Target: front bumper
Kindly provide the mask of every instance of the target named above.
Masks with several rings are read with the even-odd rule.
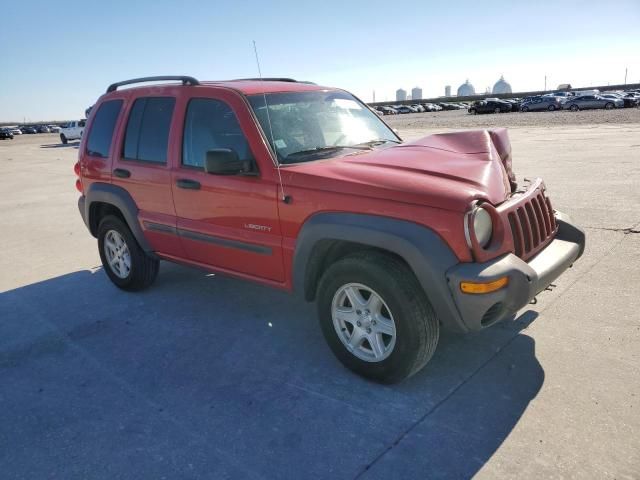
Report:
[[[469,330],[478,330],[511,316],[527,304],[566,270],[583,254],[585,246],[585,234],[579,227],[575,226],[567,215],[556,212],[558,231],[554,239],[534,257],[527,262],[510,253],[485,263],[472,263],[458,264],[447,271],[446,276],[456,306],[464,323]],[[509,285],[499,290],[484,294],[467,294],[460,290],[460,281],[483,282],[490,282],[505,276],[509,277]]]

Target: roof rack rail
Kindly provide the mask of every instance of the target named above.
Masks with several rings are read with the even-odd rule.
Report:
[[[243,78],[233,80],[235,81],[272,81],[287,82],[291,82],[298,83],[298,81],[292,78],[282,77],[264,77],[262,78]]]
[[[193,77],[189,76],[154,76],[152,77],[144,77],[132,79],[114,83],[110,85],[107,89],[107,93],[115,91],[122,86],[138,83],[160,81],[168,81],[177,80],[181,81],[183,85],[200,85],[199,81]]]

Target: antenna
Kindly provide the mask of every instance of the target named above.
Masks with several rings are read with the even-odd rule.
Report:
[[[268,125],[269,129],[269,134],[270,140],[275,157],[275,161],[280,187],[282,200],[286,203],[290,203],[290,198],[284,192],[284,188],[280,170],[280,163],[278,159],[277,149],[276,149],[272,126],[270,117],[269,107],[266,94],[263,90],[263,97],[264,99]],[[262,81],[262,77],[258,53],[256,43],[254,39],[253,44],[256,61],[260,80]]]

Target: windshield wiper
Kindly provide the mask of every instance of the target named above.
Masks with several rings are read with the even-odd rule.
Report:
[[[295,156],[318,153],[320,152],[336,150],[343,149],[371,150],[371,146],[363,144],[357,145],[336,145],[332,146],[316,147],[312,149],[303,150],[291,153],[285,157],[286,159]]]
[[[385,143],[391,143],[400,144],[401,142],[397,140],[385,139],[375,139],[357,144],[359,146],[367,146],[371,147],[381,145]]]

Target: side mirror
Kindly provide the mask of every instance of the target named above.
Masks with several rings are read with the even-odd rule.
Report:
[[[228,175],[245,174],[251,171],[250,161],[241,161],[238,156],[236,150],[220,148],[207,151],[206,155],[204,168],[206,173],[220,175]]]

